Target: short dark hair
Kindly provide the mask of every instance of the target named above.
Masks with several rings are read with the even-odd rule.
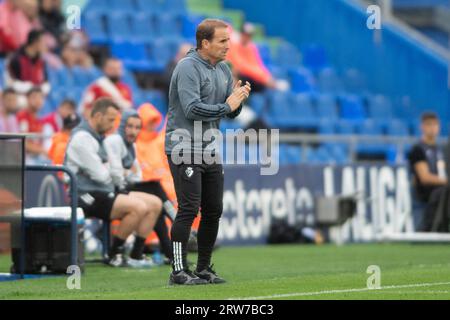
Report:
[[[40,87],[36,86],[35,86],[31,88],[26,94],[27,97],[31,96],[34,93],[39,93],[43,94],[43,92]]]
[[[202,41],[205,40],[211,41],[214,37],[215,31],[218,28],[227,28],[228,26],[224,21],[217,19],[204,19],[198,26],[196,31],[196,35],[197,49],[201,49],[202,47]]]
[[[117,61],[121,62],[121,59],[118,58],[113,56],[109,56],[105,58],[104,58],[101,63],[101,67],[104,68],[108,62],[113,61]]]
[[[421,116],[421,121],[422,123],[428,120],[434,120],[439,121],[439,119],[438,115],[434,112],[426,111],[428,112],[424,112]]]
[[[60,106],[65,105],[69,105],[74,111],[76,108],[76,104],[74,100],[70,99],[64,99],[60,104]]]
[[[107,111],[110,108],[114,108],[115,110],[120,111],[119,107],[112,99],[108,98],[98,98],[93,104],[93,106],[91,112],[91,114],[92,118],[95,114],[100,113],[104,115]]]
[[[26,45],[31,45],[35,43],[37,41],[44,35],[44,31],[39,29],[32,29],[28,34],[27,38]]]
[[[12,88],[5,88],[3,91],[2,96],[5,96],[11,94],[17,94],[17,92]]]

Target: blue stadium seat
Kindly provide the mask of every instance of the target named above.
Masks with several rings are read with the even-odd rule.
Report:
[[[165,9],[168,11],[166,12],[179,13],[185,14],[187,11],[186,4],[186,0],[165,0]]]
[[[329,93],[336,94],[340,93],[342,90],[342,84],[337,73],[335,69],[330,67],[327,67],[320,70],[318,77],[318,86],[321,91],[325,93]]]
[[[72,70],[66,67],[64,67],[57,71],[58,79],[58,84],[57,86],[64,88],[72,87],[76,85],[74,76],[73,75]]]
[[[143,43],[135,42],[124,41],[122,42],[114,42],[111,46],[111,53],[116,57],[122,60],[126,68],[127,68],[133,71],[140,71],[144,72],[153,70],[153,65],[149,62],[147,51]]]
[[[355,123],[351,121],[343,120],[341,120],[336,123],[336,133],[344,135],[351,135],[355,134]]]
[[[132,34],[133,34],[131,28],[130,21],[130,17],[127,12],[123,12],[111,11],[106,17],[107,24],[108,28],[109,37],[113,42],[117,42],[129,40]]]
[[[58,70],[50,67],[50,66],[47,65],[46,72],[47,72],[48,80],[52,87],[53,90],[55,87],[59,87],[59,77]],[[1,70],[1,66],[0,68]],[[1,78],[3,78],[2,76]]]
[[[170,37],[182,37],[182,25],[183,21],[181,15],[175,14],[169,12],[169,13],[160,14],[155,17],[155,25],[157,32],[159,36]]]
[[[162,38],[158,38],[151,42],[149,46],[150,54],[152,61],[155,65],[156,70],[163,71],[165,67],[169,62],[176,54],[178,50],[174,42],[167,39]]]
[[[87,12],[97,14],[102,14],[109,11],[110,7],[109,0],[89,0],[86,5],[83,11],[87,13]]]
[[[384,133],[383,127],[381,123],[374,120],[366,120],[360,124],[357,128],[357,132],[361,135],[367,135],[382,136]],[[357,145],[357,153],[364,154],[385,154],[387,150],[388,146],[382,143],[363,142]]]
[[[110,0],[109,3],[110,8],[117,12],[127,13],[131,13],[132,14],[137,13],[137,7],[134,1],[132,0]]]
[[[311,92],[315,90],[314,78],[311,72],[307,69],[303,67],[297,67],[293,68],[290,68],[288,71],[289,76],[291,85],[291,90],[298,93],[305,92]]]
[[[376,95],[371,97],[370,96],[368,103],[368,112],[370,117],[376,119],[380,119],[380,120],[384,119],[389,121],[393,116],[392,105],[391,101],[386,96],[380,95]]]
[[[333,161],[333,159],[326,148],[322,147],[320,147],[316,149],[309,147],[305,149],[305,152],[306,156],[305,160],[307,163],[320,164],[329,163]]]
[[[336,97],[332,95],[326,94],[322,94],[317,97],[317,111],[319,118],[334,119],[338,119],[339,117],[339,113],[338,111]]]
[[[267,43],[260,42],[256,44],[260,55],[263,62],[266,66],[271,65],[273,61],[270,47]]]
[[[139,89],[139,87],[136,80],[134,75],[131,71],[126,68],[124,68],[124,71],[122,79],[126,84],[130,86],[130,88],[134,91]]]
[[[90,84],[91,80],[91,75],[90,71],[87,70],[78,66],[74,66],[71,70],[72,75],[74,79],[74,85],[81,87],[87,86]]]
[[[266,107],[266,98],[264,94],[259,93],[255,93],[250,96],[249,104],[252,109],[259,115],[261,115],[264,111]]]
[[[312,104],[310,95],[304,94],[297,94],[291,95],[285,93],[283,98],[277,97],[272,101],[270,109],[270,115],[273,126],[285,129],[298,129],[302,128],[309,129],[317,129],[318,125],[318,119]],[[281,101],[277,100],[281,98]]]
[[[141,12],[133,16],[133,19],[131,19],[131,32],[132,30],[131,40],[146,43],[150,43],[153,41],[157,34],[155,27],[154,16],[153,14],[146,12]]]
[[[286,154],[288,159],[288,163],[291,164],[298,164],[302,162],[302,149],[300,146],[292,145],[288,145],[286,149]]]
[[[418,137],[419,137],[422,135],[421,128],[421,124],[419,119],[414,119],[412,120],[411,120],[409,125],[410,129],[410,133],[411,132],[413,136]]]
[[[280,43],[276,51],[275,57],[275,61],[277,65],[288,67],[292,67],[297,66],[300,64],[301,60],[301,56],[300,51],[292,44],[287,42],[283,42],[281,43]]]
[[[328,144],[325,146],[327,149],[329,154],[332,159],[332,163],[333,162],[337,164],[345,164],[350,162],[348,150],[348,148],[346,145],[338,144]]]
[[[165,0],[136,0],[137,8],[141,11],[147,12],[156,13],[164,12],[165,8]]]
[[[408,127],[406,123],[400,120],[392,120],[387,123],[387,130],[386,130],[388,135],[397,136],[409,136],[410,132]]]
[[[336,162],[332,155],[329,152],[328,148],[324,146],[320,146],[320,147],[316,149],[316,161],[321,164],[334,163]]]
[[[50,113],[54,112],[57,109],[55,108],[54,108],[53,104],[50,98],[46,98],[43,106],[38,115],[40,117],[44,117]]]
[[[359,121],[365,120],[367,116],[366,117],[366,112],[363,104],[360,97],[355,95],[345,95],[340,97],[339,102],[340,100],[341,116],[343,119]]]
[[[290,164],[289,161],[290,160],[288,154],[287,150],[287,146],[284,144],[280,144],[279,147],[279,155],[278,157],[279,161],[279,165],[288,165]]]
[[[331,135],[336,134],[336,123],[332,120],[324,118],[323,118],[319,120],[318,133],[320,134],[327,135]]]
[[[289,81],[289,78],[288,69],[282,66],[273,64],[269,66],[268,65],[268,70],[271,72],[272,76],[276,79],[283,79]]]
[[[344,79],[343,79],[346,92],[348,92],[354,94],[365,92],[367,90],[366,86],[366,82],[364,77],[362,73],[358,70],[354,68],[350,68],[350,69],[345,70],[344,75]]]
[[[108,43],[108,37],[105,26],[104,21],[104,16],[96,11],[89,12],[91,11],[87,11],[82,17],[82,25],[84,30],[89,37],[90,43],[102,45]]]
[[[319,71],[328,65],[328,60],[326,52],[324,47],[320,45],[316,44],[310,44],[304,48],[303,53],[303,64],[307,67],[315,72]]]
[[[184,38],[195,38],[197,25],[206,17],[197,15],[192,14],[188,14],[190,15],[184,15],[182,21],[182,34]]]
[[[380,122],[373,120],[369,119],[362,122],[356,126],[357,133],[363,135],[382,135],[384,134],[384,130],[383,126]]]

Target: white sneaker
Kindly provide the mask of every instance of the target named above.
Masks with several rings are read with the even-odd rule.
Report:
[[[122,254],[116,254],[108,261],[108,265],[112,266],[113,267],[121,267],[125,266],[126,263],[124,259]]]
[[[155,267],[157,265],[153,262],[154,261],[144,255],[143,254],[142,259],[136,259],[128,258],[126,262],[127,266],[133,268],[147,269]]]

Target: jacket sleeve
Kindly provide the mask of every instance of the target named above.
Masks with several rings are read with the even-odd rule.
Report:
[[[89,139],[93,140],[87,135],[80,133],[73,137],[69,147],[67,156],[78,168],[89,176],[93,180],[99,183],[104,184],[110,184],[112,181],[108,168],[102,162],[102,161],[98,155],[98,151],[95,146],[94,143],[90,143]]]
[[[183,63],[178,65],[177,78],[177,90],[182,108],[187,119],[195,121],[195,120],[206,121],[215,121],[220,119],[232,111],[231,110],[230,106],[226,103],[212,105],[203,103],[201,99],[200,90],[201,85],[200,82],[200,78],[198,73],[190,63]]]
[[[120,137],[116,135],[111,135],[104,140],[104,146],[107,153],[110,167],[110,174],[113,182],[115,186],[122,189],[125,185],[124,169],[122,163],[122,142]]]

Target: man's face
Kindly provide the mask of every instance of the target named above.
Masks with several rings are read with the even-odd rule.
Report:
[[[440,124],[439,120],[435,119],[428,119],[421,123],[421,129],[424,136],[430,139],[435,139],[439,136],[440,130]]]
[[[3,101],[3,105],[5,112],[9,114],[16,113],[18,110],[17,99],[17,95],[12,93],[11,93],[4,95],[2,99]]]
[[[44,97],[42,93],[40,92],[32,92],[28,97],[28,106],[30,110],[34,113],[35,113],[39,112],[42,108],[44,103]]]
[[[104,68],[104,72],[106,76],[112,80],[120,80],[123,75],[123,69],[121,61],[117,60],[110,60],[105,64]]]
[[[71,115],[75,113],[75,111],[72,106],[68,103],[64,103],[58,108],[58,112],[62,119],[66,118]]]
[[[136,140],[141,130],[142,125],[140,119],[136,117],[130,117],[127,121],[125,128],[125,136],[128,143],[134,143]]]
[[[118,111],[112,107],[109,107],[105,113],[106,114],[99,113],[95,114],[94,119],[96,123],[96,128],[98,133],[102,135],[106,133],[111,130],[114,126],[115,121],[118,115]]]
[[[217,61],[221,61],[225,59],[229,48],[230,40],[230,36],[227,28],[216,28],[212,41],[204,41],[203,47],[211,60]]]

